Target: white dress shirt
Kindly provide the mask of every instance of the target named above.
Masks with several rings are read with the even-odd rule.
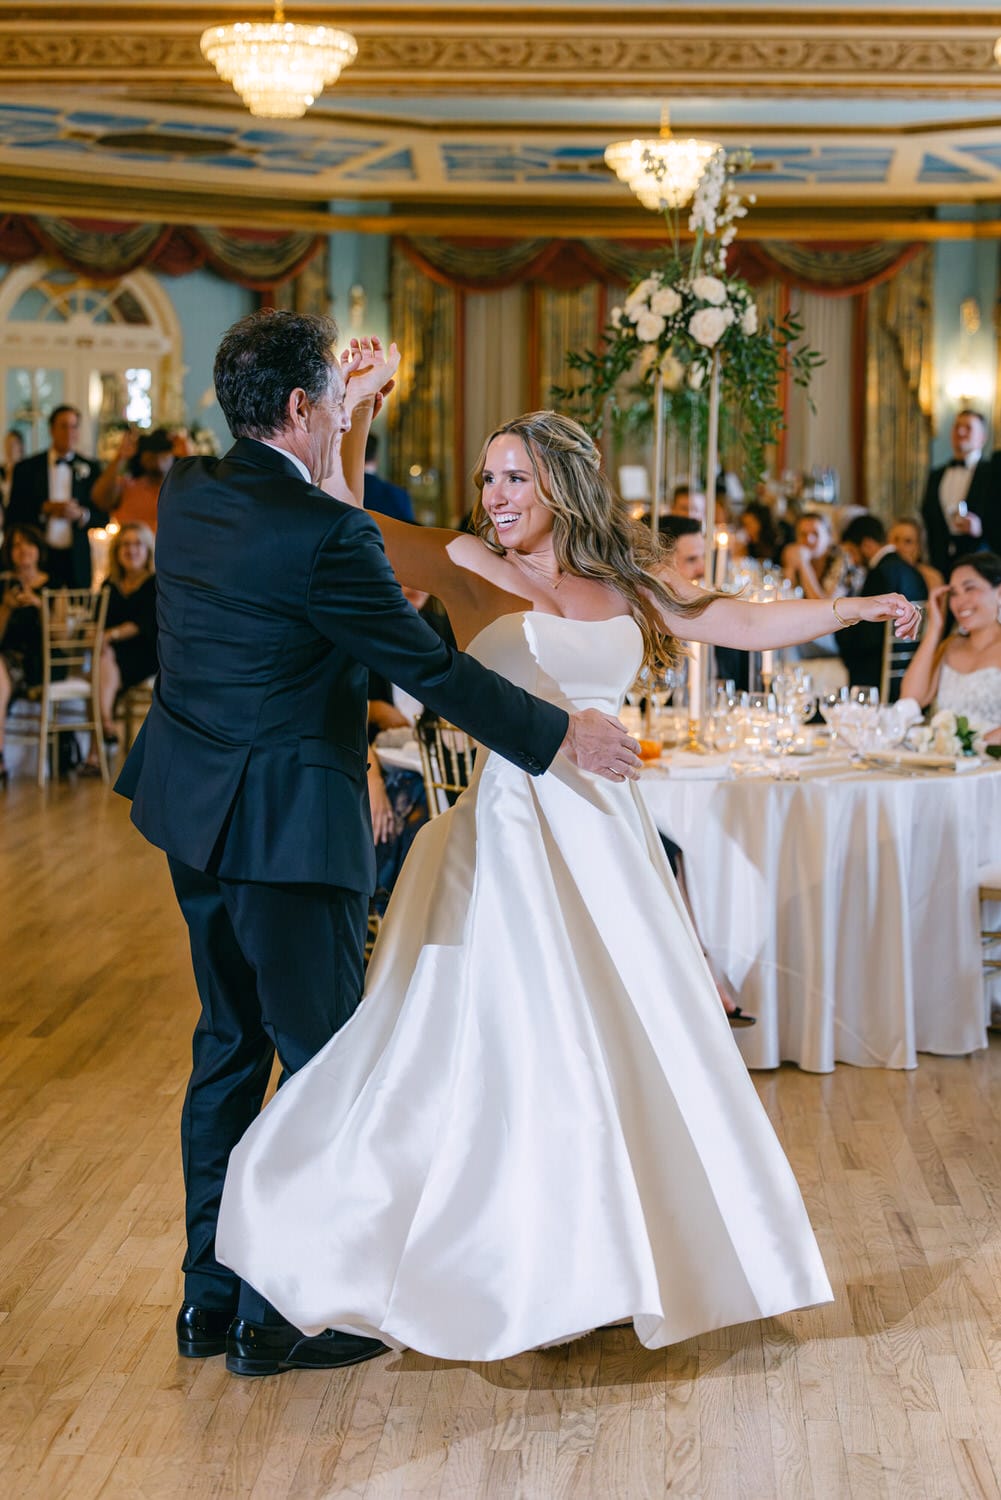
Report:
[[[955,523],[961,513],[960,507],[966,501],[974,470],[981,460],[983,450],[975,450],[964,457],[962,464],[951,463],[942,474],[939,487],[939,502],[950,533],[957,534]]]
[[[312,478],[306,465],[295,455],[279,445],[264,439],[257,439],[291,461],[299,471],[305,481],[312,484]]]
[[[51,448],[48,455],[48,499],[56,501],[66,501],[72,499],[72,465],[76,454],[57,455]],[[68,550],[73,544],[73,524],[68,518],[51,515],[47,517],[46,542],[49,548],[57,550]],[[60,457],[65,458],[68,462],[59,462]]]

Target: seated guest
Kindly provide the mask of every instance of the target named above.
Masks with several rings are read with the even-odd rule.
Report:
[[[942,587],[945,583],[943,575],[928,562],[927,536],[922,518],[915,515],[903,515],[894,519],[888,533],[888,541],[903,559],[918,570],[924,579],[930,595],[934,589]]]
[[[364,467],[364,508],[399,520],[417,523],[410,497],[406,490],[381,478],[377,473],[378,435],[370,432],[366,441]]]
[[[857,582],[851,562],[845,552],[834,543],[829,523],[825,517],[814,512],[804,512],[796,521],[795,540],[783,549],[781,560],[784,575],[793,585],[802,589],[804,597],[814,600],[846,596],[853,592],[853,585]]]
[[[9,528],[4,548],[5,584],[0,599],[0,786],[7,786],[8,772],[4,762],[4,741],[6,717],[11,702],[42,684],[43,677],[43,636],[41,614],[42,603],[41,592],[50,581],[44,568],[46,553],[43,537],[39,531],[27,525],[16,524]]]
[[[105,742],[109,745],[117,744],[113,716],[118,694],[152,677],[158,669],[157,654],[156,588],[153,533],[142,522],[126,522],[112,539],[109,550],[109,571],[105,586],[109,591],[104,642],[100,666],[99,693]],[[96,741],[81,772],[86,775],[100,774]]]
[[[706,495],[701,489],[693,488],[688,482],[679,482],[672,490],[670,514],[694,518],[700,522],[704,519],[706,512]]]
[[[703,580],[705,569],[705,541],[700,520],[692,516],[672,513],[660,519],[658,530],[666,557],[670,559],[670,566],[686,580],[697,582]]]
[[[805,512],[796,519],[795,540],[783,549],[781,559],[784,576],[809,599],[845,597],[862,584],[862,575],[856,571],[846,553],[834,543],[827,518],[814,512]],[[796,648],[800,660],[838,655],[838,644],[833,631],[828,635]]]
[[[856,567],[865,568],[865,577],[857,596],[870,597],[889,592],[898,592],[910,601],[924,601],[928,596],[927,584],[919,571],[904,560],[887,541],[885,527],[878,517],[867,512],[850,521],[841,538],[842,547]],[[855,627],[840,632],[837,639],[841,656],[848,671],[851,685],[880,686],[886,626],[862,622]],[[899,696],[900,682],[891,683],[890,702]],[[831,605],[837,613],[836,598]]]
[[[15,428],[11,428],[5,433],[3,441],[3,460],[0,464],[0,534],[2,534],[3,519],[9,500],[14,468],[24,457],[24,445],[20,432]]]
[[[929,597],[925,631],[902,682],[902,696],[915,699],[922,707],[934,705],[935,710],[947,709],[988,731],[984,737],[988,744],[1001,744],[1001,558],[992,553],[979,552],[959,557],[952,566],[948,585],[933,590]],[[947,608],[951,608],[957,629],[947,635]]]
[[[757,500],[746,505],[740,517],[739,528],[742,538],[743,552],[747,557],[765,563],[773,563],[778,560],[782,547],[782,538],[777,524],[769,505]]]
[[[705,542],[700,522],[695,518],[670,514],[660,520],[659,531],[665,554],[670,566],[689,582],[702,582],[705,571]],[[733,680],[738,689],[747,690],[749,680],[749,653],[733,648],[715,647],[717,675],[721,678]]]
[[[76,451],[80,430],[80,414],[73,406],[56,406],[49,419],[50,447],[19,462],[14,469],[6,523],[36,527],[42,531],[47,548],[47,572],[53,587],[89,588],[91,583],[91,559],[88,526],[103,527],[108,517],[91,495],[101,469],[96,459],[83,457]]]
[[[174,444],[169,432],[164,427],[141,435],[131,428],[124,432],[115,458],[94,484],[93,498],[110,513],[121,526],[133,522],[142,523],[152,534],[156,531],[158,498],[163,479],[175,461]]]

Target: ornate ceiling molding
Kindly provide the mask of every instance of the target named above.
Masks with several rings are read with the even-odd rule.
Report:
[[[996,7],[942,5],[912,10],[883,8],[811,10],[801,5],[764,10],[709,6],[695,14],[691,8],[626,6],[601,9],[548,7],[382,5],[360,7],[309,6],[309,19],[348,22],[360,43],[359,60],[341,76],[337,93],[405,92],[417,95],[487,91],[500,94],[553,90],[670,93],[800,91],[822,85],[853,92],[965,92],[998,89],[1001,78],[991,50],[1000,26]],[[146,5],[71,4],[55,7],[39,4],[5,6],[0,17],[0,83],[88,83],[134,91],[165,81],[215,94],[219,82],[197,49],[200,29],[232,10],[255,14],[259,8],[222,2],[216,5],[176,4],[159,11]]]

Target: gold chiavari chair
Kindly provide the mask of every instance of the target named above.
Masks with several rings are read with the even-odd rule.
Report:
[[[473,773],[476,742],[462,730],[444,720],[425,714],[417,721],[416,732],[420,753],[429,817],[434,818],[453,804],[469,784]]]
[[[43,684],[29,694],[29,703],[38,709],[32,727],[37,733],[37,780],[40,787],[45,785],[49,742],[56,758],[59,735],[84,730],[94,734],[102,780],[110,781],[103,737],[99,691],[100,662],[108,600],[108,590],[46,589],[42,591]],[[76,710],[71,716],[62,712],[72,707]]]
[[[922,609],[922,622],[917,638],[913,641],[901,641],[894,635],[893,621],[888,621],[884,628],[882,665],[880,685],[880,702],[887,705],[899,695],[899,686],[916,651],[924,628],[924,601],[910,601],[917,603]],[[896,685],[897,692],[892,691]]]
[[[981,930],[981,938],[984,950],[983,965],[986,974],[1001,971],[1001,931],[984,926]],[[1001,903],[1001,865],[982,868],[979,873],[979,900],[981,909],[986,902]]]

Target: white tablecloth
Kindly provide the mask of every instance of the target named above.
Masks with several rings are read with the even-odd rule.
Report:
[[[977,870],[1001,854],[1001,768],[909,777],[829,765],[823,773],[804,760],[801,781],[673,779],[658,769],[644,773],[641,789],[656,825],[684,849],[691,899],[703,940],[746,1011],[758,1016],[757,1026],[736,1033],[745,1060],[751,1068],[770,1068],[787,1059],[811,1071],[830,1071],[836,1061],[897,1068],[916,1067],[918,1051],[960,1055],[985,1046],[988,998],[982,976]]]

